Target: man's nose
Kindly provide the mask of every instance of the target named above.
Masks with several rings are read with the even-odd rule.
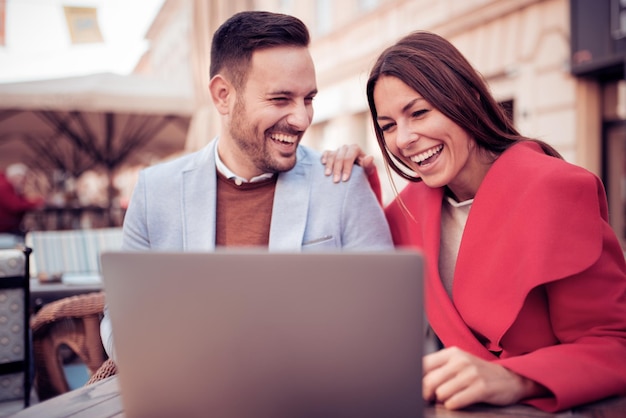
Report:
[[[288,117],[287,121],[290,125],[298,130],[303,131],[307,129],[310,125],[312,120],[313,114],[313,110],[311,105],[306,103],[296,103],[293,107]]]

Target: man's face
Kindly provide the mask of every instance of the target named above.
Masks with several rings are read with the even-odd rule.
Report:
[[[229,135],[223,148],[220,139],[220,155],[235,173],[248,179],[261,173],[289,171],[295,165],[297,147],[304,133],[311,123],[313,115],[312,101],[317,92],[315,73],[313,62],[307,48],[289,46],[261,49],[253,54],[245,85],[237,91],[230,115],[228,130]]]

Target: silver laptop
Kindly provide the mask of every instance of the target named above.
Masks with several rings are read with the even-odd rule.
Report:
[[[101,258],[106,298],[112,323],[123,406],[127,417],[255,417],[418,417],[422,415],[421,372],[423,331],[422,294],[423,261],[420,253],[404,251],[384,253],[276,253],[228,250],[213,253],[107,252]]]

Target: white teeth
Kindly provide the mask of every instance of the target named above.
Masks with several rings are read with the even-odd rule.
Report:
[[[410,160],[418,164],[438,153],[443,149],[443,144],[441,144],[421,153],[410,157]]]
[[[295,143],[297,141],[297,137],[295,136],[283,134],[272,134],[270,137],[274,140],[291,144]]]

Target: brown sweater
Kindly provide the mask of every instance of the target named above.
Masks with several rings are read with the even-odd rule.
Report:
[[[216,235],[216,246],[260,246],[267,247],[269,242],[269,234],[275,188],[277,179],[276,175],[269,179],[250,183],[244,183],[237,185],[234,180],[230,180],[218,172],[217,178]]]

